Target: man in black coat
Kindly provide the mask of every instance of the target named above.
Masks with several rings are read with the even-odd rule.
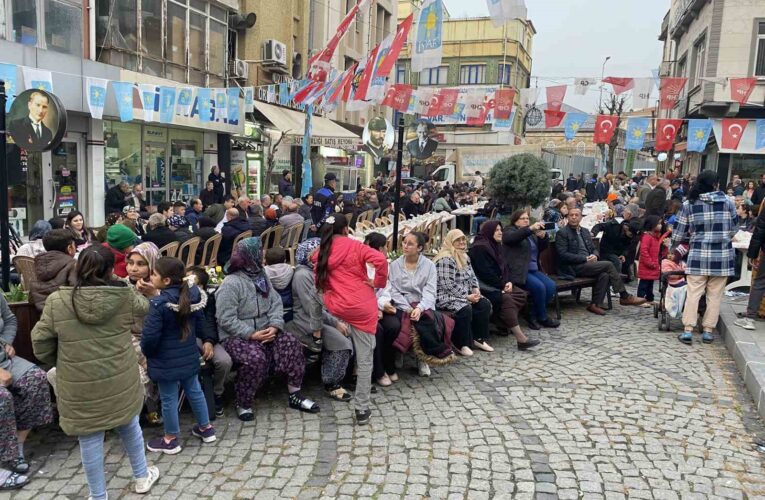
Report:
[[[578,182],[573,173],[570,173],[565,185],[566,189],[566,191],[571,192],[575,192],[578,188]]]
[[[228,222],[223,225],[221,233],[222,239],[218,255],[218,259],[219,265],[224,265],[230,259],[233,249],[234,240],[241,234],[246,231],[250,230],[250,223],[245,217],[241,216],[236,208],[232,208],[227,211]]]
[[[48,112],[49,104],[49,100],[47,96],[40,92],[32,92],[29,97],[27,104],[29,112],[28,116],[14,121],[9,124],[8,131],[11,135],[18,146],[23,149],[29,149],[33,151],[41,151],[50,144],[53,139],[53,133],[43,122]]]
[[[760,180],[760,184],[755,190],[751,198],[752,203],[754,207],[758,207],[765,198],[765,174],[762,174]]]
[[[174,232],[167,227],[167,221],[166,217],[159,213],[150,215],[148,223],[149,229],[146,234],[142,239],[145,242],[152,242],[160,249],[168,244],[179,241]]]
[[[645,201],[645,217],[653,215],[663,219],[666,212],[667,204],[667,189],[669,189],[669,181],[665,179],[658,183],[647,195]]]
[[[105,198],[105,212],[107,215],[111,213],[122,213],[124,208],[132,200],[132,196],[130,192],[130,187],[126,181],[122,181],[118,185],[114,186],[107,191]]]
[[[634,260],[634,252],[630,255],[630,247],[639,230],[639,221],[630,222],[624,219],[621,223],[611,218],[611,220],[601,223],[595,225],[592,230],[593,234],[603,233],[599,246],[599,260],[611,262],[618,272],[629,268]]]
[[[605,311],[602,307],[609,285],[620,295],[620,305],[641,305],[647,301],[642,298],[638,298],[628,293],[625,288],[620,275],[612,263],[608,261],[599,261],[598,253],[594,246],[590,232],[581,226],[582,213],[580,208],[576,207],[569,210],[568,224],[561,229],[556,236],[556,247],[558,259],[559,274],[562,278],[585,277],[592,277],[598,279],[592,293],[592,300],[586,309],[591,313],[599,315],[605,315]]]

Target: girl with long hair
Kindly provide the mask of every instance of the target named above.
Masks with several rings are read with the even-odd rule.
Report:
[[[39,360],[56,368],[57,407],[60,416],[59,424],[66,434],[78,437],[83,465],[92,499],[107,499],[103,444],[105,431],[116,428],[131,464],[137,493],[147,493],[159,477],[158,468],[147,466],[139,417],[143,402],[143,393],[135,354],[129,334],[135,316],[146,312],[147,302],[138,298],[123,282],[111,281],[114,258],[109,250],[100,246],[90,246],[80,254],[76,268],[77,280],[75,287],[62,287],[47,298],[41,318],[32,331],[34,353]]]
[[[378,314],[375,289],[385,287],[388,276],[388,265],[386,257],[382,253],[348,237],[348,223],[346,218],[340,215],[335,215],[327,218],[321,229],[321,243],[318,252],[311,258],[315,262],[317,291],[323,293],[325,307],[333,315],[348,325],[355,348],[357,364],[357,384],[355,394],[355,412],[357,425],[368,424],[371,414],[369,407],[374,353]],[[372,281],[368,276],[367,264],[373,265],[376,275]]]
[[[199,352],[196,343],[196,331],[206,328],[204,313],[207,295],[185,279],[185,264],[177,258],[163,257],[156,261],[151,277],[151,283],[155,289],[160,291],[159,295],[151,300],[148,314],[144,322],[141,340],[141,349],[147,359],[150,378],[158,383],[164,422],[164,436],[151,440],[146,447],[151,451],[177,455],[182,449],[178,440],[180,429],[178,410],[179,386],[183,389],[189,401],[198,424],[191,428],[191,434],[208,444],[216,440],[215,431],[210,423],[207,404],[198,379],[200,364]]]
[[[75,240],[75,245],[79,248],[91,244],[96,238],[92,231],[85,227],[84,215],[75,209],[67,214],[65,228],[69,229],[73,233]]]

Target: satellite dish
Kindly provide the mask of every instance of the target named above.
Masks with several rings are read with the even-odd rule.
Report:
[[[660,152],[657,157],[658,161],[663,162],[667,160],[668,158],[668,156],[666,152]]]

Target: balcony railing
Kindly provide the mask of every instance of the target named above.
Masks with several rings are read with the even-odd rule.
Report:
[[[678,0],[677,5],[674,11],[674,15],[671,20],[669,33],[673,38],[680,36],[691,23],[696,19],[696,15],[709,0]]]

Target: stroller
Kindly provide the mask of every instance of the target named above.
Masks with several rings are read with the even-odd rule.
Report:
[[[672,317],[667,309],[666,298],[666,293],[669,287],[669,279],[674,276],[684,276],[687,274],[683,271],[672,271],[670,272],[661,272],[659,283],[659,301],[654,306],[654,317],[658,319],[658,327],[660,331],[671,331],[671,323]]]

